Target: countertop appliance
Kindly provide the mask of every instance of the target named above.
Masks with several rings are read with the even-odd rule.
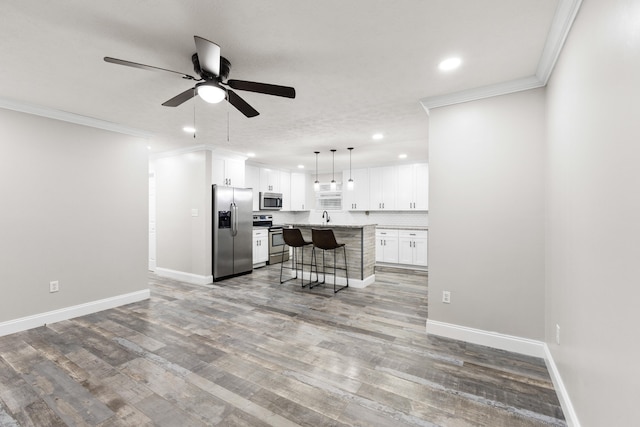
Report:
[[[283,195],[281,193],[259,192],[259,210],[281,210],[282,208]]]
[[[289,247],[285,244],[282,231],[283,227],[282,225],[274,225],[272,215],[263,214],[259,215],[253,215],[253,227],[261,227],[268,228],[269,232],[268,245],[269,243],[269,259],[267,263],[270,264],[280,263],[289,259]],[[284,249],[284,257],[282,253]]]
[[[253,272],[252,253],[252,214],[253,192],[249,189],[222,186],[212,185],[213,222],[212,227],[212,269],[214,282],[230,277]]]

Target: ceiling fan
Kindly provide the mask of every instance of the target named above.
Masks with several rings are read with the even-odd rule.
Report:
[[[157,67],[109,57],[103,57],[106,62],[155,71],[164,71],[180,75],[184,79],[200,82],[193,87],[183,92],[163,103],[162,106],[176,107],[197,95],[207,102],[212,103],[217,103],[225,99],[247,117],[255,117],[260,113],[231,89],[241,90],[289,98],[295,98],[295,89],[291,87],[233,79],[227,80],[231,66],[230,62],[220,55],[220,48],[217,44],[198,36],[194,36],[197,51],[192,56],[192,61],[195,73],[201,78],[196,78],[190,75],[179,72]]]

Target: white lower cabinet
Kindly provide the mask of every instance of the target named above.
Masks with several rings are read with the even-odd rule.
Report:
[[[398,245],[398,230],[390,229],[376,229],[376,262],[393,263],[398,263],[399,258]]]
[[[255,230],[254,228],[253,233],[253,262],[254,266],[258,266],[265,265],[269,258],[268,235],[268,229],[261,229]]]
[[[399,230],[398,235],[399,261],[398,262],[402,264],[422,266],[427,267],[427,230]]]

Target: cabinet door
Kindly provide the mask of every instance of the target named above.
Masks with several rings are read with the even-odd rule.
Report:
[[[376,229],[376,261],[388,263],[398,263],[398,230],[390,229]]]
[[[370,210],[395,210],[395,196],[397,184],[397,180],[396,167],[389,167],[371,168],[369,171],[370,195]]]
[[[413,210],[415,189],[415,180],[414,165],[402,165],[397,167],[397,191],[396,206],[398,210]]]
[[[343,172],[343,186],[342,190],[343,198],[343,209],[347,210],[362,211],[369,210],[370,189],[369,178],[369,169],[355,169],[351,171],[347,170]],[[353,189],[349,189],[347,184],[350,175],[354,182]]]
[[[370,196],[370,210],[382,210],[383,197],[382,191],[383,183],[382,185],[383,176],[382,178],[381,168],[372,168],[369,170]]]
[[[303,173],[297,173],[293,172],[295,173],[291,173],[291,193],[290,198],[292,211],[299,211],[310,210],[307,206],[306,200],[307,186],[307,174]]]
[[[392,235],[386,237],[384,241],[384,257],[383,261],[387,263],[398,263],[399,259],[399,240],[397,236]]]
[[[414,209],[421,210],[428,210],[428,193],[429,183],[428,164],[424,163],[425,164],[418,164],[414,165]]]
[[[427,266],[427,238],[416,238],[414,241],[414,255],[413,264],[421,266]]]
[[[280,192],[280,174],[278,170],[271,169],[267,168],[260,168],[260,192]]]
[[[384,262],[384,237],[377,234],[376,235],[376,253],[375,251],[376,256],[375,258],[376,262]]]
[[[228,185],[225,180],[225,163],[224,159],[215,156],[212,160],[212,184],[216,184],[222,186],[226,186]]]
[[[282,205],[283,203],[282,210],[285,211],[291,211],[291,174],[288,172],[280,171],[279,176],[280,174],[280,191],[283,196]]]
[[[399,243],[399,255],[398,262],[402,264],[414,264],[414,239],[407,237],[400,237],[398,241]]]
[[[260,183],[260,179],[259,168],[254,166],[246,165],[245,170],[245,187],[253,189],[253,211],[259,211],[259,199]]]
[[[228,183],[228,185],[236,187],[245,187],[245,163],[243,160],[225,159],[225,177]]]
[[[259,239],[259,261],[257,262],[267,262],[269,258],[268,236],[264,236]]]

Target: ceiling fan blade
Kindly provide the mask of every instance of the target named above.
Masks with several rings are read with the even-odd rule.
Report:
[[[260,113],[252,107],[238,95],[234,92],[229,89],[227,90],[228,102],[230,103],[248,118],[255,117]]]
[[[234,89],[254,92],[290,98],[295,98],[296,94],[293,87],[282,86],[270,84],[247,81],[239,80],[232,80],[227,80],[227,84]]]
[[[187,90],[174,97],[167,101],[162,104],[163,106],[176,107],[189,100],[196,95],[196,91],[195,87]]]
[[[104,57],[104,61],[115,64],[127,66],[142,69],[154,71],[161,71],[168,72],[180,75],[183,78],[191,80],[198,80],[190,75],[183,73],[175,71],[162,68],[133,62],[110,57]]]
[[[206,72],[212,74],[217,77],[220,75],[220,47],[214,43],[198,36],[194,36],[200,68]]]

